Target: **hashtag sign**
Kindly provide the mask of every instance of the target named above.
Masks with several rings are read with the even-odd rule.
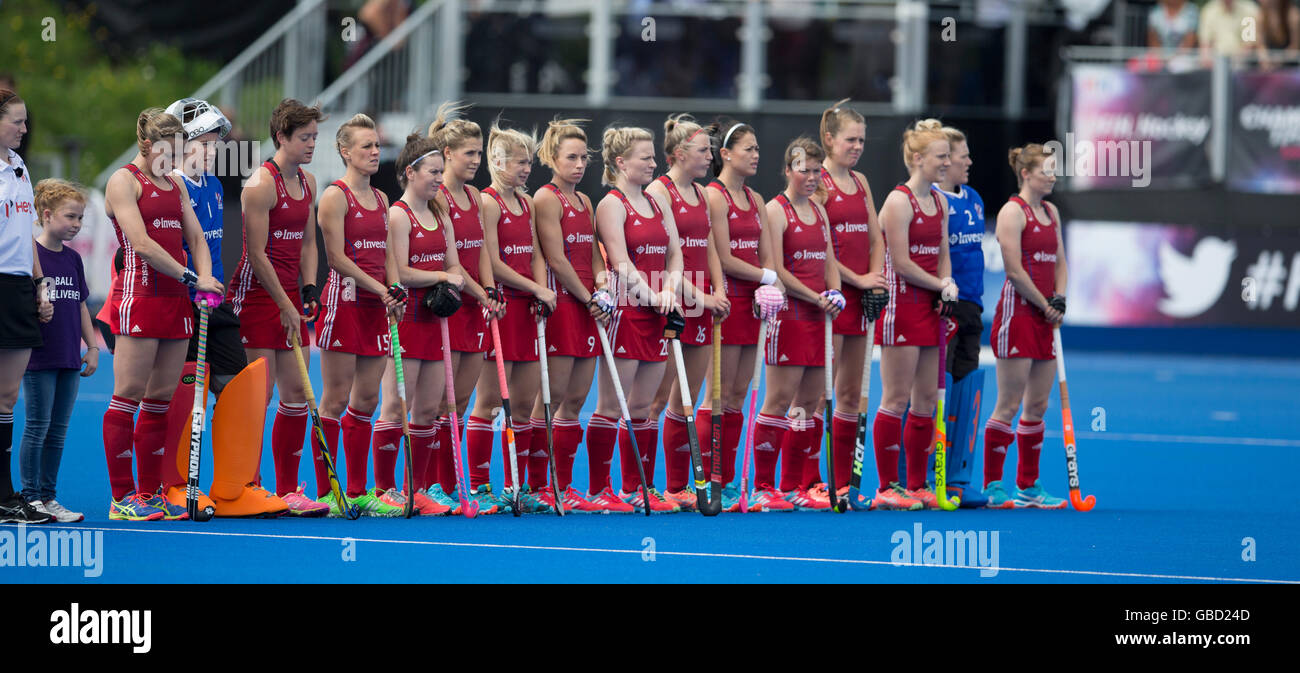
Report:
[[[1247,300],[1247,305],[1253,310],[1268,310],[1276,297],[1283,293],[1283,283],[1287,276],[1287,270],[1284,264],[1282,251],[1261,251],[1256,262],[1246,269],[1246,276],[1255,279],[1255,290]]]

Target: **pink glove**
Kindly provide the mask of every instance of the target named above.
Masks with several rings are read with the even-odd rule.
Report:
[[[215,308],[221,304],[223,300],[223,296],[219,294],[201,291],[196,292],[195,301],[201,306],[206,303],[209,308]]]
[[[754,298],[755,308],[760,319],[770,321],[775,319],[777,315],[786,305],[785,295],[778,289],[770,285],[763,285],[756,289]]]

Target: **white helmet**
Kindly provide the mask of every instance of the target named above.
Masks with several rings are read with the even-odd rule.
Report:
[[[173,103],[166,108],[165,112],[176,117],[182,122],[187,140],[192,140],[204,134],[211,132],[217,132],[222,139],[231,131],[231,124],[220,110],[206,101],[194,98],[183,98]]]

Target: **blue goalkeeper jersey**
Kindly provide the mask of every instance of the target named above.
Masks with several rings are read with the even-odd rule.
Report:
[[[952,276],[959,288],[959,299],[972,302],[982,307],[984,271],[983,240],[985,232],[984,204],[979,194],[969,186],[963,185],[957,194],[941,190],[947,199],[949,210],[948,231]]]
[[[223,189],[218,179],[210,174],[203,174],[196,182],[185,176],[186,185],[188,192],[191,206],[202,228],[210,252],[212,275],[217,281],[225,283],[221,255],[223,231]],[[188,254],[188,244],[186,247],[188,268],[197,272],[192,258]],[[191,287],[190,292],[191,300],[195,295],[195,290]]]

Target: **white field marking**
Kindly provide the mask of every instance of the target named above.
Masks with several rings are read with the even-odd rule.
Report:
[[[58,530],[79,530],[174,535],[185,535],[341,542],[345,540],[368,543],[492,549],[596,553],[642,555],[643,549],[618,549],[571,547],[392,539],[203,531],[166,530],[142,528],[116,528],[104,527],[60,526]],[[655,550],[657,555],[706,558],[903,567],[956,569],[961,570],[991,570],[980,566],[946,564],[900,563],[872,560],[712,553],[708,552],[688,552]],[[1300,584],[1300,580],[1289,580],[1221,577],[1058,569],[1019,568],[1001,566],[996,568],[1000,572],[1015,572],[1151,579],[1161,579],[1191,581]],[[5,527],[16,527],[12,523]]]
[[[1145,433],[1081,432],[1076,432],[1077,439],[1089,440],[1130,441],[1136,442],[1198,444],[1221,444],[1293,448],[1300,448],[1300,440],[1286,439],[1233,437],[1189,435],[1169,435]],[[1044,434],[1049,437],[1062,437],[1061,431],[1049,431]]]

